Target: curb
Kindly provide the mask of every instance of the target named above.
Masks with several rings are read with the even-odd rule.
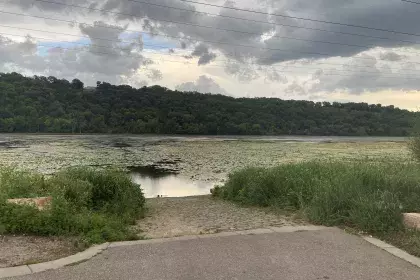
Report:
[[[373,245],[386,251],[394,256],[404,260],[420,268],[420,258],[414,256],[409,254],[406,252],[394,246],[375,238],[371,237],[363,237],[363,239]]]
[[[94,246],[82,252],[67,257],[52,261],[41,263],[29,265],[25,265],[14,267],[4,268],[0,268],[0,278],[20,276],[31,274],[48,270],[56,269],[73,264],[76,264],[88,260],[97,255],[108,248],[109,243],[105,243],[103,244]]]

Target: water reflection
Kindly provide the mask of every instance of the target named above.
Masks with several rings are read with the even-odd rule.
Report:
[[[157,176],[146,175],[141,173],[136,172],[132,172],[131,175],[134,182],[141,185],[141,187],[145,194],[145,197],[148,198],[160,196],[169,197],[178,197],[210,194],[210,190],[213,186],[212,182],[194,181],[190,180],[184,177],[172,174],[168,174]]]

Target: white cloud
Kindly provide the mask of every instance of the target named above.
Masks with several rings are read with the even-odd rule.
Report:
[[[150,1],[153,5],[130,1],[108,0],[60,0],[61,3],[110,10],[115,13],[104,13],[99,11],[29,0],[8,0],[4,10],[16,13],[26,13],[37,18],[0,13],[0,71],[18,71],[26,74],[51,75],[68,79],[79,78],[87,84],[95,84],[97,80],[141,86],[157,82],[167,87],[206,92],[228,92],[235,96],[271,96],[297,99],[312,98],[335,99],[339,92],[341,100],[371,100],[375,98],[382,100],[377,92],[387,92],[387,99],[383,102],[391,102],[394,91],[396,103],[403,91],[412,91],[410,101],[420,97],[416,91],[420,86],[418,79],[420,60],[417,45],[411,42],[418,41],[417,28],[419,21],[418,10],[400,1],[390,3],[380,0],[365,1],[329,0],[308,1],[304,0],[259,0],[229,1],[215,0],[211,2],[225,7],[210,7],[174,0],[162,0]],[[388,32],[259,14],[250,14],[228,8],[233,6],[298,17],[368,26],[405,32],[404,36]],[[219,17],[185,11],[194,10],[219,14]],[[140,31],[153,32],[156,37],[142,36]],[[247,18],[251,21],[243,21],[226,17]],[[162,8],[156,5],[167,5],[177,9]],[[365,36],[355,36],[336,32],[361,34]],[[51,17],[62,20],[48,20],[41,17]],[[160,49],[152,44],[169,46]],[[221,29],[236,30],[240,32],[221,31]],[[270,21],[279,25],[262,23]],[[398,14],[405,15],[396,20]],[[289,26],[300,26],[306,28],[295,28]]]
[[[191,91],[189,92],[195,91],[203,93],[210,93],[227,94],[227,92],[211,78],[204,75],[203,75],[198,78],[196,82],[189,82],[183,83],[175,87],[177,89],[175,90],[184,91]]]

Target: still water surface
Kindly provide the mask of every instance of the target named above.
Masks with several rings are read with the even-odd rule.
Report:
[[[107,135],[103,134],[87,135],[25,134],[0,134],[0,165],[9,165],[46,174],[52,174],[64,168],[71,166],[84,166],[105,167],[112,166],[131,170],[132,179],[141,185],[147,197],[155,197],[159,195],[173,197],[208,194],[215,182],[220,183],[231,170],[251,164],[265,166],[271,166],[273,162],[277,163],[293,161],[295,157],[302,158],[304,153],[307,158],[329,157],[340,158],[343,153],[348,157],[370,156],[374,158],[379,154],[377,150],[355,150],[354,147],[359,147],[363,149],[363,145],[370,142],[404,142],[407,138],[399,137],[338,137],[316,136],[191,136],[169,135]],[[163,168],[170,173],[159,174],[129,169],[134,166],[141,169],[152,167]],[[404,149],[392,144],[389,152],[401,154]],[[353,146],[335,146],[333,144],[342,142],[357,143]],[[318,143],[331,143],[331,151],[324,145],[320,150]],[[315,145],[303,145],[300,149],[296,143],[312,143]],[[376,146],[366,145],[370,149]]]
[[[167,174],[163,175],[155,176],[148,174],[142,174],[139,172],[131,172],[132,179],[135,183],[140,184],[146,198],[150,198],[159,196],[168,197],[179,197],[201,195],[205,195],[210,194],[210,190],[214,184],[210,182],[206,181],[194,181],[182,176],[171,174]]]

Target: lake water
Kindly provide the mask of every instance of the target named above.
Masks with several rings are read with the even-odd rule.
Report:
[[[131,175],[132,179],[135,183],[140,184],[146,198],[150,198],[159,196],[168,197],[179,197],[199,195],[205,195],[210,194],[210,190],[214,185],[213,183],[206,181],[194,181],[182,176],[174,174],[167,174],[159,176],[155,176],[147,175],[135,172],[132,172]]]
[[[0,134],[0,165],[12,166],[20,169],[43,173],[48,175],[71,166],[89,166],[97,168],[117,167],[130,173],[133,180],[141,185],[147,197],[166,196],[176,197],[208,194],[213,185],[222,183],[232,171],[249,166],[269,167],[284,163],[297,162],[305,160],[368,160],[375,161],[384,157],[398,161],[407,160],[409,153],[405,144],[406,138],[394,137],[329,137],[307,136],[189,136],[167,135],[107,135],[103,134],[89,135],[21,134]]]

